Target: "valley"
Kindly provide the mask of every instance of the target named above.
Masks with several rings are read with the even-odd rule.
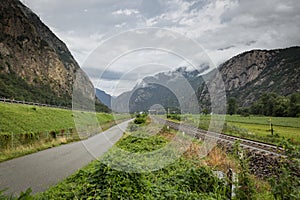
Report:
[[[136,1],[127,0],[121,1],[75,1],[1,0],[0,9],[0,199],[10,200],[55,199],[152,199],[265,200],[300,200],[300,41],[298,24],[300,4],[294,0],[277,2],[235,1],[230,0],[196,1],[183,0],[173,1],[148,0]]]

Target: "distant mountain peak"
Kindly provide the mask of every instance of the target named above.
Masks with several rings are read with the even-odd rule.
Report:
[[[203,75],[202,72],[210,68],[208,64],[203,64],[202,71],[190,70],[185,67],[180,67],[172,71],[164,72],[159,73],[153,76],[146,77],[131,91],[123,94],[116,98],[117,105],[128,105],[122,102],[129,102],[127,110],[134,111],[145,111],[155,104],[160,104],[166,107],[179,107],[179,99],[184,109],[189,110],[189,104],[191,104],[191,91],[187,90],[188,87],[181,87],[186,81],[193,88],[192,92],[196,94],[199,102],[199,106],[203,108],[210,106],[210,97],[208,87],[213,81],[211,80],[217,70],[223,79],[227,97],[236,97],[241,105],[248,106],[260,97],[263,93],[274,92],[283,95],[288,95],[294,92],[300,92],[300,47],[290,47],[292,48],[269,50],[253,50],[242,53],[228,60],[215,69]],[[175,97],[172,89],[181,91]]]
[[[105,105],[109,108],[110,108],[113,106],[111,105],[113,97],[112,96],[108,94],[104,91],[100,89],[96,88],[95,90],[95,94],[98,99]]]

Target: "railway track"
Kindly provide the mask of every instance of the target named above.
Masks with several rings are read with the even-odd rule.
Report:
[[[247,139],[234,136],[225,135],[225,134],[208,131],[197,128],[191,125],[186,124],[182,123],[179,123],[152,116],[151,119],[155,121],[154,122],[168,126],[173,129],[182,131],[186,134],[199,139],[204,140],[211,139],[219,143],[225,144],[232,145],[236,142],[239,141],[240,145],[241,148],[251,151],[256,151],[261,153],[268,154],[271,156],[278,156],[285,157],[284,155],[284,151],[283,149],[273,145],[265,143]]]

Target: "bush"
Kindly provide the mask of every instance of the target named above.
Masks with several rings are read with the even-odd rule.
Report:
[[[167,118],[170,119],[181,121],[181,116],[177,114],[169,114],[168,113]]]
[[[254,184],[254,181],[251,176],[249,166],[249,159],[244,156],[242,156],[246,153],[240,148],[239,143],[235,143],[234,146],[235,156],[238,161],[238,165],[239,171],[237,175],[238,175],[238,180],[236,184],[236,189],[235,191],[236,195],[236,199],[250,200],[255,199],[256,192]]]
[[[136,118],[134,121],[135,124],[144,124],[146,121],[147,115],[143,114],[138,114],[137,113]]]
[[[32,200],[35,198],[31,195],[32,189],[28,188],[30,189],[27,189],[25,192],[21,192],[19,196],[20,197],[13,197],[12,195],[8,196],[3,194],[5,190],[0,190],[0,199],[7,200]]]
[[[240,107],[237,112],[237,114],[242,115],[240,116],[246,117],[250,116],[250,108],[244,107]]]
[[[142,118],[136,118],[134,121],[135,124],[144,124],[146,121],[146,119]]]
[[[139,130],[138,129],[138,125],[137,125],[134,123],[130,123],[128,127],[129,131],[132,132]]]
[[[270,181],[271,187],[272,185],[271,190],[275,198],[276,199],[293,200],[300,199],[300,160],[299,162],[300,156],[300,147],[291,145],[288,141],[283,141],[280,146],[283,146],[287,156],[287,158],[282,160],[282,167],[278,169],[278,175],[276,176],[271,177]]]

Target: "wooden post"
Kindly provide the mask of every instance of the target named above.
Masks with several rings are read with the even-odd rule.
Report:
[[[272,122],[271,124],[271,135],[273,136],[274,131]]]
[[[270,125],[270,130],[272,137],[274,132],[273,125],[270,117],[269,121]]]
[[[226,193],[227,198],[231,200],[232,198],[232,191],[233,177],[233,173],[231,168],[229,168],[227,174],[228,182],[227,186]]]

